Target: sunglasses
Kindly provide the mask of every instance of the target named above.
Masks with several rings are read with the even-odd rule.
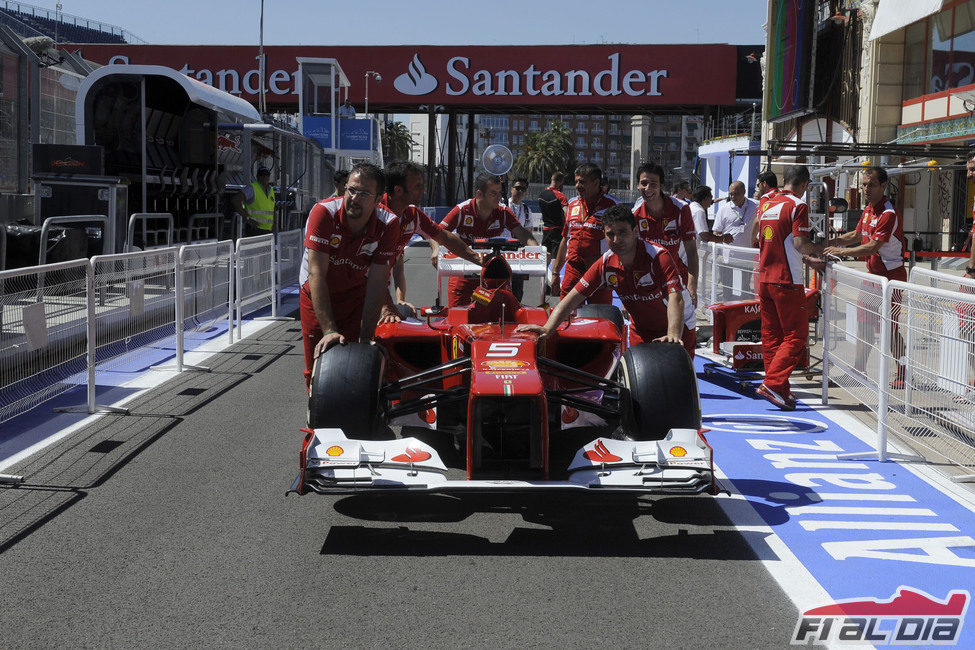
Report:
[[[515,186],[512,188],[516,191],[526,191],[527,189],[527,187],[523,186]]]

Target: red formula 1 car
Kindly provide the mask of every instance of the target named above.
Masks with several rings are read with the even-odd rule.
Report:
[[[320,357],[314,370],[308,410],[308,428],[300,453],[300,473],[291,489],[299,494],[399,490],[447,492],[482,490],[574,489],[669,494],[712,492],[714,488],[712,451],[700,431],[701,413],[695,373],[685,350],[677,344],[649,343],[626,349],[623,315],[612,305],[586,305],[547,339],[539,342],[535,333],[515,332],[519,324],[545,324],[547,309],[521,305],[510,290],[512,274],[545,278],[546,258],[543,247],[518,248],[507,240],[492,240],[483,268],[454,258],[440,258],[439,277],[481,275],[469,307],[421,309],[423,320],[381,325],[376,330],[375,345],[351,344],[332,348]],[[403,426],[401,436],[415,431],[412,437],[396,437],[391,426]]]

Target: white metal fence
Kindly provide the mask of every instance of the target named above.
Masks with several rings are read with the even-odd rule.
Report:
[[[757,279],[759,253],[758,249],[711,243],[700,243],[698,247],[699,259],[699,270],[697,316],[712,322],[712,312],[708,307],[717,303],[735,301],[757,299],[756,283]]]
[[[893,281],[832,263],[827,270],[823,318],[825,324],[823,402],[828,403],[827,380],[832,380],[877,415],[877,456],[882,459],[900,456],[888,451],[888,436],[895,436],[901,443],[934,464],[954,464],[962,471],[952,476],[953,480],[975,480],[975,396],[971,387],[975,370],[975,282],[915,267],[909,283]]]
[[[271,235],[244,240],[216,242],[127,253],[0,272],[0,423],[80,386],[87,386],[87,404],[79,409],[92,413],[104,409],[96,404],[96,368],[103,383],[117,385],[125,382],[127,373],[140,373],[150,366],[176,356],[178,370],[184,370],[183,352],[222,331],[224,320],[232,342],[236,306],[236,319],[276,303],[275,246]],[[282,232],[284,266],[280,281],[292,284],[298,280],[294,267],[301,261],[293,246],[300,236]],[[234,253],[240,250],[246,263],[244,273]],[[243,291],[237,291],[236,279],[244,278]]]
[[[93,271],[87,259],[11,270],[0,273],[0,415],[0,423],[84,383],[87,348],[88,283]]]

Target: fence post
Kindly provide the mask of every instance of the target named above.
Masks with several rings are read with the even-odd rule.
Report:
[[[236,244],[230,247],[230,256],[228,272],[229,279],[228,310],[228,329],[229,343],[233,345],[234,339],[234,329],[235,325],[234,318],[236,290]]]
[[[710,304],[715,305],[717,302],[717,255],[718,257],[717,244],[714,242],[710,242],[711,250],[711,299]]]
[[[822,312],[821,316],[823,324],[822,347],[822,369],[821,392],[821,403],[828,406],[829,370],[830,322],[831,311],[830,306],[832,298],[832,283],[831,281],[832,263],[828,263],[824,275],[823,285],[820,289],[820,293],[822,304]]]

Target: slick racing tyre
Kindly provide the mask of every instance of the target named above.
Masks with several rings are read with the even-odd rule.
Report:
[[[629,348],[624,355],[621,365],[622,382],[629,391],[632,414],[625,432],[635,440],[662,440],[671,428],[699,429],[701,425],[701,410],[695,372],[689,356],[681,345],[671,343],[651,342]]]
[[[372,345],[360,343],[333,346],[317,359],[313,369],[307,416],[309,428],[340,428],[349,439],[377,439],[384,429],[380,417],[380,387],[384,376],[385,360],[380,349]]]
[[[625,323],[622,313],[619,308],[614,305],[602,304],[586,304],[579,307],[576,312],[576,317],[599,318],[607,320],[613,323],[622,335],[625,331]]]

